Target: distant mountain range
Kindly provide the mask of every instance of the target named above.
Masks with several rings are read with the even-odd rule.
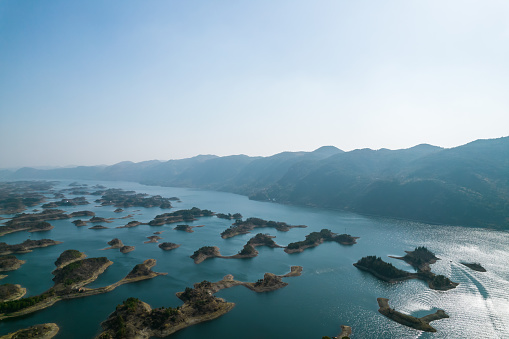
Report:
[[[478,140],[456,148],[446,149],[425,144],[402,150],[381,150],[362,149],[346,152],[332,146],[324,146],[312,152],[285,152],[267,157],[250,157],[243,155],[226,156],[202,155],[187,159],[165,161],[123,162],[110,166],[84,166],[48,170],[23,168],[13,172],[1,170],[0,175],[4,180],[31,179],[77,179],[134,181],[149,185],[189,187],[231,192],[249,196],[251,199],[273,201],[289,204],[324,207],[372,215],[423,221],[433,223],[500,228],[509,228],[509,137],[495,139]]]

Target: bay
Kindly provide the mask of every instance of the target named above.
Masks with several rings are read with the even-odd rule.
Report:
[[[158,261],[153,271],[169,273],[150,280],[124,285],[109,293],[90,297],[59,302],[47,309],[23,317],[0,321],[0,333],[4,334],[39,323],[54,322],[62,328],[56,338],[92,338],[100,332],[100,324],[125,298],[136,297],[155,307],[181,305],[174,293],[203,280],[216,281],[231,273],[239,281],[257,281],[266,272],[285,275],[293,264],[303,266],[303,276],[284,279],[289,285],[282,289],[267,293],[255,293],[241,286],[221,291],[216,295],[237,304],[231,312],[215,320],[192,326],[171,336],[180,339],[204,337],[211,338],[318,338],[338,335],[341,324],[353,327],[353,338],[459,338],[472,337],[509,338],[509,269],[506,264],[509,253],[509,232],[486,229],[436,225],[397,220],[373,218],[345,212],[253,201],[243,196],[227,193],[168,187],[146,186],[129,182],[106,182],[78,181],[89,186],[101,184],[109,188],[117,188],[166,197],[178,196],[183,202],[174,202],[172,209],[128,207],[121,213],[114,213],[114,206],[99,207],[92,201],[99,197],[86,195],[91,205],[61,208],[67,211],[92,210],[100,217],[118,218],[105,225],[110,229],[96,230],[74,226],[71,221],[79,218],[51,221],[54,230],[34,233],[19,232],[3,236],[0,240],[12,244],[31,239],[50,238],[64,243],[15,256],[28,262],[16,271],[10,273],[0,283],[17,283],[28,289],[27,296],[39,294],[52,286],[53,263],[65,249],[76,249],[86,253],[88,257],[106,256],[115,263],[89,287],[105,286],[123,278],[135,265],[151,257]],[[442,259],[432,266],[433,273],[442,274],[461,284],[455,289],[443,292],[432,290],[422,281],[412,280],[394,284],[385,283],[365,272],[357,270],[352,264],[365,255],[376,255],[400,268],[413,271],[409,265],[388,255],[400,256],[418,246],[425,246]],[[173,230],[174,225],[155,226],[141,225],[133,228],[115,229],[131,220],[147,222],[160,213],[194,207],[222,213],[240,213],[245,217],[254,217],[309,226],[281,232],[271,229],[263,229],[228,239],[222,239],[219,234],[231,225],[231,221],[212,217],[200,218],[189,225],[206,225],[189,233]],[[360,237],[357,245],[345,246],[334,243],[326,243],[298,254],[287,254],[281,249],[259,248],[260,256],[250,259],[209,259],[197,265],[188,257],[201,246],[218,246],[224,256],[236,254],[250,238],[260,231],[276,236],[275,241],[281,245],[304,239],[307,234],[324,228]],[[442,308],[451,318],[431,322],[437,333],[424,333],[398,324],[378,313],[377,297],[389,298],[391,306],[402,312],[420,316]],[[182,244],[180,248],[167,252],[162,250],[154,243],[144,244],[146,237],[163,230],[161,241]],[[112,238],[120,238],[124,244],[137,247],[133,252],[123,254],[116,250],[102,250]],[[460,261],[479,262],[488,270],[484,273],[473,271],[463,265]],[[71,181],[61,180],[56,189],[68,188]],[[132,213],[134,219],[117,219]]]

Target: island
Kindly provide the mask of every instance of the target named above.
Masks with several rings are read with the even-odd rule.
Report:
[[[93,192],[92,195],[102,195],[100,199],[95,200],[95,202],[99,203],[103,206],[113,205],[118,208],[139,207],[151,208],[152,207],[157,207],[164,209],[173,208],[170,201],[179,198],[164,198],[159,195],[149,197],[148,194],[142,193],[137,193],[133,191],[125,191],[121,189],[108,189],[106,190]]]
[[[39,248],[61,244],[62,242],[49,239],[33,240],[28,239],[22,243],[18,244],[10,245],[4,242],[0,242],[0,256],[15,253],[27,253],[32,252],[32,249]]]
[[[62,268],[67,265],[79,260],[85,259],[86,258],[86,254],[77,250],[71,249],[67,250],[66,250],[60,254],[59,258],[55,261],[56,270],[58,270]]]
[[[75,197],[77,198],[68,199],[70,198],[65,198],[57,202],[52,202],[45,204],[42,205],[42,208],[56,208],[60,206],[72,206],[85,205],[89,204],[85,197]]]
[[[143,242],[146,243],[158,243],[158,240],[164,239],[163,238],[156,235],[153,235],[146,237],[150,240]]]
[[[232,226],[227,229],[221,233],[221,237],[224,239],[232,237],[237,235],[250,233],[250,231],[256,228],[263,228],[265,227],[274,228],[279,231],[286,232],[293,228],[304,228],[308,226],[302,225],[289,225],[283,222],[268,221],[258,218],[251,217],[243,221],[240,219],[235,221]]]
[[[128,228],[135,227],[141,225],[146,225],[146,223],[144,223],[137,221],[133,220],[133,221],[128,222],[126,225],[117,227],[115,228]]]
[[[247,244],[253,246],[251,247],[266,246],[272,248],[281,248],[284,246],[281,246],[275,243],[273,239],[277,237],[266,234],[258,233],[247,242]]]
[[[116,238],[113,239],[106,244],[111,245],[108,247],[103,249],[103,250],[114,249],[120,248],[124,246],[124,245],[120,239]]]
[[[486,269],[479,263],[473,263],[461,262],[461,264],[475,271],[482,272],[486,272]]]
[[[25,213],[18,214],[9,221],[5,222],[5,226],[0,226],[0,236],[11,233],[15,232],[24,231],[43,231],[48,230],[54,228],[46,221],[66,219],[70,218],[70,216],[66,214],[61,210],[56,210],[50,209],[37,213],[33,213],[29,214]]]
[[[214,215],[213,211],[207,210],[202,210],[196,207],[186,210],[180,210],[170,213],[166,213],[158,215],[152,220],[147,225],[154,226],[160,226],[164,225],[178,222],[193,221],[200,217],[205,217]]]
[[[295,242],[288,244],[284,251],[287,253],[295,253],[304,251],[307,248],[315,247],[319,245],[325,241],[333,241],[345,245],[351,245],[355,244],[358,237],[352,237],[351,235],[345,234],[338,235],[327,229],[323,229],[319,232],[313,232],[306,236],[306,240],[298,242]]]
[[[124,245],[126,246],[123,246],[119,249],[121,253],[128,253],[135,250],[135,246],[130,246]]]
[[[115,218],[111,218],[107,219],[102,217],[93,216],[89,221],[89,222],[94,223],[101,223],[99,222],[109,223],[114,222],[111,220]]]
[[[193,253],[194,254],[189,257],[194,260],[195,264],[198,264],[209,258],[217,257],[221,256],[220,252],[218,247],[214,246],[204,246],[199,249]]]
[[[395,321],[403,325],[419,330],[429,332],[436,332],[436,329],[432,327],[429,323],[436,320],[447,318],[450,318],[443,310],[439,310],[435,313],[424,316],[425,317],[418,318],[399,312],[391,308],[388,303],[389,299],[383,298],[376,298],[379,306],[379,312],[390,319]]]
[[[352,334],[352,329],[350,326],[342,325],[341,326],[341,333],[340,333],[335,337],[333,337],[331,338],[327,336],[323,336],[322,339],[350,339],[350,335]]]
[[[118,208],[113,211],[116,213],[120,213],[124,211],[124,209],[120,208]]]
[[[230,220],[234,219],[235,220],[241,219],[243,218],[242,214],[238,213],[231,214],[231,213],[226,214],[222,213],[216,213],[216,217],[218,218]]]
[[[280,281],[282,277],[291,275],[277,276],[266,272],[264,278],[255,283],[250,283],[235,281],[232,275],[227,275],[221,281],[214,283],[207,281],[195,284],[192,288],[188,287],[182,292],[177,293],[177,297],[183,301],[183,305],[175,308],[169,307],[164,307],[153,309],[147,304],[136,298],[129,298],[121,305],[117,306],[115,311],[109,315],[108,319],[101,324],[104,331],[95,338],[100,339],[111,339],[119,337],[126,338],[135,338],[166,337],[182,329],[198,323],[215,319],[228,312],[236,305],[214,296],[215,293],[222,289],[240,285],[247,287],[256,292],[263,292],[272,291],[288,285]],[[302,268],[292,268],[292,271],[301,273]]]
[[[17,270],[19,268],[27,261],[21,260],[12,255],[6,255],[8,256],[4,256],[0,257],[0,272],[11,271]]]
[[[73,224],[78,227],[86,226],[87,225],[87,221],[84,221],[80,219],[78,219],[71,222],[73,223]]]
[[[0,302],[10,301],[15,300],[17,300],[21,298],[25,295],[27,291],[26,288],[21,287],[21,285],[17,284],[2,284],[4,285],[0,285]]]
[[[54,323],[46,323],[44,324],[40,324],[32,326],[28,328],[19,330],[15,332],[0,337],[0,339],[19,339],[23,338],[40,339],[50,339],[54,337],[59,331],[59,327]]]
[[[192,233],[194,232],[193,228],[200,227],[204,227],[204,225],[190,226],[186,224],[180,224],[182,225],[177,225],[174,229],[174,230],[183,231],[190,233]]]
[[[96,225],[88,228],[91,229],[96,230],[101,229],[108,229],[108,227],[101,225]]]
[[[164,242],[160,244],[159,245],[158,247],[166,251],[172,250],[177,248],[181,246],[180,244],[177,244],[169,242]]]
[[[415,267],[417,269],[417,273],[412,273],[398,269],[391,264],[383,261],[380,257],[372,256],[363,257],[358,262],[353,264],[357,268],[368,272],[380,279],[390,283],[411,279],[420,279],[426,281],[429,287],[436,290],[448,290],[456,287],[458,283],[453,282],[443,275],[437,275],[431,272],[430,264],[435,263],[438,258],[430,251],[424,247],[418,247],[413,251],[406,251],[407,254],[403,257],[399,257],[389,256],[392,258],[403,260]]]
[[[142,264],[136,265],[126,277],[115,283],[104,287],[94,288],[86,288],[85,286],[96,280],[112,263],[105,257],[89,258],[72,262],[54,271],[54,286],[42,294],[26,298],[4,302],[0,302],[0,320],[26,315],[51,306],[55,303],[61,300],[78,298],[110,292],[119,286],[125,284],[153,278],[167,273],[161,273],[153,272],[152,269],[156,264],[156,260],[152,259],[145,260]]]
[[[76,217],[81,217],[88,216],[92,217],[96,215],[95,214],[94,212],[85,210],[86,211],[78,211],[70,213],[69,215],[71,218]]]

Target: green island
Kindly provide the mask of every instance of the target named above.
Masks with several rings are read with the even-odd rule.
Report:
[[[36,339],[50,339],[54,337],[59,332],[60,328],[54,323],[46,323],[44,324],[40,324],[32,326],[28,328],[19,330],[0,337],[0,339],[29,339],[27,338]]]
[[[75,219],[77,220],[73,220],[72,222],[75,226],[80,227],[86,226],[88,221],[86,221],[79,219]]]
[[[146,243],[158,243],[158,240],[164,239],[162,237],[155,235],[154,235],[146,237],[150,240],[143,242]]]
[[[176,225],[178,226],[174,227],[174,230],[180,231],[184,231],[189,233],[193,233],[195,231],[192,229],[199,227],[204,227],[204,225],[190,226],[186,224],[182,224],[180,225]]]
[[[432,327],[429,323],[436,320],[447,318],[450,317],[442,310],[438,310],[437,312],[418,318],[402,313],[391,308],[388,303],[389,299],[383,298],[376,298],[379,306],[379,312],[390,319],[395,321],[403,325],[419,330],[429,332],[436,332],[436,329]]]
[[[96,203],[100,203],[103,206],[108,206],[112,205],[119,208],[136,207],[142,207],[146,208],[157,207],[164,209],[172,208],[171,201],[174,200],[178,200],[180,199],[175,197],[169,198],[164,198],[158,195],[148,197],[148,194],[141,193],[137,193],[133,191],[127,191],[120,189],[108,189],[104,190],[99,190],[90,194],[95,195],[101,195],[100,199],[95,200]]]
[[[216,213],[216,217],[218,218],[230,220],[234,219],[235,220],[242,219],[242,214],[238,213],[231,214],[231,213],[226,214],[222,213]]]
[[[21,260],[12,255],[6,255],[8,256],[4,256],[0,257],[0,272],[11,271],[16,270],[27,261]]]
[[[100,222],[108,223],[112,223],[114,218],[108,218],[108,219],[101,217],[100,217],[95,216],[90,219],[89,218],[89,222],[94,223],[102,223]]]
[[[136,265],[127,276],[115,283],[104,287],[94,288],[86,288],[85,286],[96,280],[113,262],[109,261],[106,257],[99,257],[97,258],[90,258],[74,261],[54,271],[54,286],[42,294],[25,298],[0,303],[0,320],[4,319],[17,317],[35,312],[51,306],[61,300],[78,298],[110,292],[120,285],[153,278],[160,275],[166,275],[166,273],[158,273],[151,270],[156,264],[156,259],[150,259],[146,260],[141,264]]]
[[[281,248],[284,246],[281,246],[275,243],[274,238],[276,238],[277,237],[266,234],[258,233],[247,242],[247,244],[252,246],[253,247],[262,246],[266,246],[272,248]]]
[[[295,253],[304,251],[307,248],[315,247],[319,245],[325,241],[333,241],[345,245],[351,245],[355,244],[358,237],[353,237],[347,234],[342,234],[338,235],[327,229],[323,229],[319,232],[313,232],[306,236],[306,240],[292,243],[288,244],[284,251],[287,253]]]
[[[171,213],[167,213],[161,214],[156,216],[153,220],[149,221],[148,225],[153,226],[160,226],[173,223],[187,221],[193,221],[200,217],[205,217],[214,215],[213,211],[207,210],[202,210],[196,207],[186,210],[179,210]]]
[[[122,253],[128,253],[135,250],[135,246],[129,246],[125,245],[123,246],[118,250]]]
[[[85,205],[89,204],[85,197],[77,197],[75,198],[70,199],[68,198],[64,198],[60,200],[60,201],[47,203],[42,205],[42,208],[46,209],[49,208],[56,208],[62,206],[72,206]]]
[[[399,257],[389,256],[392,258],[403,260],[417,269],[417,273],[412,273],[398,269],[391,264],[383,261],[380,257],[372,256],[363,257],[358,262],[353,264],[357,268],[368,272],[380,279],[391,283],[411,279],[420,279],[426,281],[431,289],[446,291],[454,288],[459,284],[452,281],[448,278],[442,275],[437,275],[431,272],[430,265],[439,260],[434,254],[426,248],[421,246],[412,251],[406,251],[407,254],[403,257]]]
[[[86,254],[77,250],[71,249],[63,251],[55,262],[56,269],[55,271],[60,269],[67,265],[79,260],[85,259],[86,258]]]
[[[126,225],[117,227],[115,228],[128,228],[135,227],[141,225],[146,225],[146,223],[139,222],[139,221],[134,220],[129,222]]]
[[[62,242],[49,239],[33,240],[28,239],[22,243],[10,245],[4,242],[0,242],[0,255],[6,255],[14,253],[27,253],[32,252],[32,249],[39,248],[61,244]]]
[[[0,285],[0,302],[10,301],[15,300],[17,300],[21,298],[25,295],[27,291],[26,288],[21,287],[21,285],[17,284],[2,284],[4,285]]]
[[[90,216],[91,217],[95,216],[95,213],[91,211],[83,210],[85,211],[79,211],[73,212],[69,214],[69,217],[73,218],[76,217]]]
[[[486,272],[486,269],[479,263],[473,263],[461,262],[461,264],[473,270],[480,272]]]
[[[225,256],[221,255],[219,248],[216,246],[206,246],[202,247],[196,251],[190,256],[196,264],[198,264],[209,258],[235,259],[252,258],[258,256],[258,252],[251,244],[246,244],[241,251],[234,255],[230,256]]]
[[[220,281],[213,283],[206,281],[194,284],[193,288],[188,287],[182,292],[177,292],[177,297],[183,301],[183,305],[175,308],[169,307],[153,309],[147,304],[136,298],[129,298],[116,307],[115,311],[101,324],[104,331],[95,338],[100,339],[165,337],[192,325],[217,318],[233,309],[235,304],[213,296],[217,292],[223,289],[241,285],[246,287],[256,292],[263,292],[274,291],[287,285],[280,278],[300,275],[303,267],[293,266],[290,273],[279,276],[267,272],[263,278],[254,283],[242,282],[234,280],[232,275],[227,275]]]
[[[230,227],[221,233],[221,237],[224,239],[232,237],[237,235],[250,233],[250,231],[256,228],[263,228],[265,227],[274,228],[279,231],[286,232],[293,228],[304,228],[308,226],[302,225],[289,225],[284,222],[269,221],[258,218],[253,217],[251,218],[247,218],[244,222],[240,219],[236,220]]]
[[[177,244],[169,242],[164,242],[160,244],[159,243],[158,247],[166,251],[172,250],[177,248],[181,246],[180,244]]]
[[[103,249],[103,250],[114,249],[118,249],[124,246],[123,242],[119,239],[117,238],[115,238],[113,239],[106,244],[111,245],[108,247]]]

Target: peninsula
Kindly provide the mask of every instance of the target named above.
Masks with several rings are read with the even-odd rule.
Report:
[[[263,228],[265,227],[274,228],[279,231],[286,232],[293,228],[304,228],[308,226],[302,225],[289,225],[283,222],[268,221],[258,218],[251,217],[243,221],[239,219],[234,222],[232,226],[221,233],[221,237],[224,239],[232,237],[237,235],[250,233],[250,231],[256,228]]]
[[[6,255],[14,253],[27,253],[32,252],[32,249],[56,245],[62,243],[62,242],[49,239],[33,240],[28,239],[22,243],[18,244],[10,245],[4,242],[0,242],[0,255]]]
[[[25,295],[27,291],[26,288],[21,287],[21,285],[17,284],[2,284],[4,285],[0,285],[0,302],[10,301],[15,300],[17,300],[21,298]]]
[[[56,220],[67,219],[71,217],[60,210],[49,209],[38,213],[22,213],[17,215],[10,220],[5,222],[5,226],[0,226],[0,236],[11,233],[15,232],[24,231],[42,231],[49,230],[53,228],[47,221]]]
[[[4,256],[0,257],[0,272],[17,270],[19,268],[23,265],[26,261],[18,259],[15,256],[11,255],[6,255],[8,256]]]
[[[429,332],[436,332],[436,329],[432,327],[429,323],[432,321],[450,317],[442,310],[439,310],[435,313],[424,316],[425,317],[418,318],[399,312],[391,308],[388,303],[389,299],[383,298],[376,298],[379,306],[379,312],[390,319],[395,321],[403,325],[419,330]]]
[[[292,267],[292,273],[280,277],[266,272],[264,278],[255,283],[250,283],[235,281],[232,275],[228,275],[218,282],[214,283],[206,281],[195,284],[193,288],[186,287],[185,291],[177,293],[177,297],[185,303],[177,308],[167,307],[153,309],[147,304],[136,298],[127,298],[101,325],[104,331],[95,338],[100,339],[112,339],[118,337],[136,338],[165,337],[192,325],[217,318],[231,310],[236,305],[214,296],[215,293],[222,289],[240,285],[245,286],[257,292],[263,292],[272,291],[287,285],[281,281],[281,277],[298,275],[302,271],[301,267]]]

